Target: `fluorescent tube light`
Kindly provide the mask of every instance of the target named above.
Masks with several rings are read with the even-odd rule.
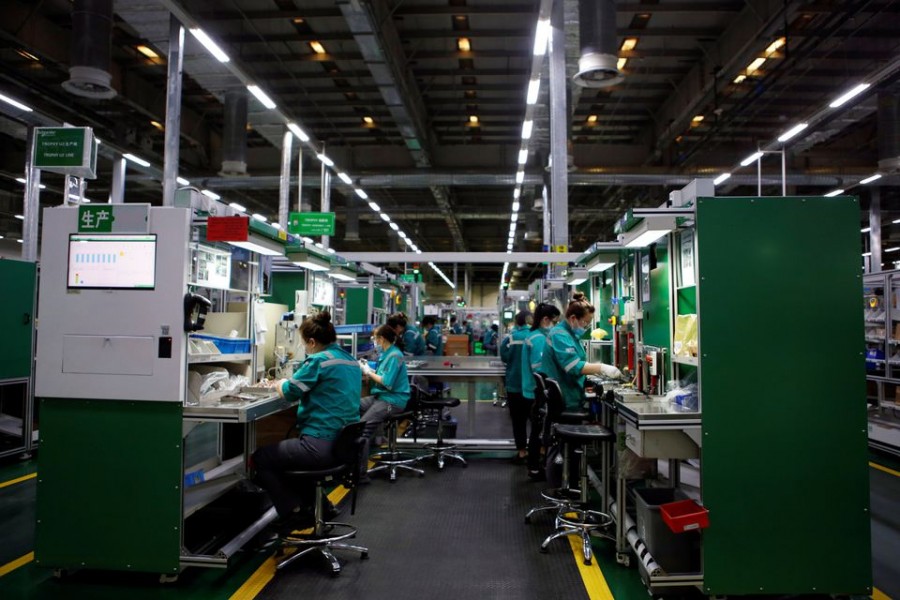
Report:
[[[219,62],[226,63],[230,61],[230,59],[226,53],[200,28],[192,28],[188,30]]]
[[[389,223],[390,221],[390,216],[385,213],[380,213],[379,215],[382,220]]]
[[[358,196],[359,197],[364,200],[368,199],[368,196],[366,192],[362,189],[358,188],[354,190],[355,192]]]
[[[399,237],[405,240],[409,238],[408,237],[406,233],[401,230],[397,230],[399,231],[397,232]]]
[[[895,219],[897,220],[892,221],[892,224],[900,224],[900,219]]]
[[[537,23],[534,48],[533,53],[534,56],[542,56],[546,53],[551,29],[549,19],[539,19]]]
[[[396,224],[398,223],[392,222],[389,224],[392,230],[397,231],[399,230],[399,225]]]
[[[24,215],[16,214],[15,213],[15,218],[19,220],[24,220]],[[76,200],[80,198],[76,196]]]
[[[713,181],[714,185],[718,185],[722,183],[731,177],[731,173],[723,173],[716,177]]]
[[[302,142],[309,142],[310,138],[303,129],[293,122],[289,122],[287,125],[288,129]]]
[[[649,245],[668,234],[675,229],[675,222],[674,217],[646,217],[631,229],[622,235],[623,243],[627,248],[641,248]]]
[[[841,106],[870,87],[869,83],[864,83],[856,86],[829,104],[829,107],[836,108]]]
[[[779,142],[785,142],[794,137],[808,127],[808,123],[800,123],[782,134],[777,138]]]
[[[522,135],[522,140],[527,140],[531,137],[533,130],[533,120],[527,120],[523,122]]]
[[[347,268],[340,266],[333,266],[328,273],[331,278],[342,281],[356,281],[356,274],[351,270]]]
[[[262,255],[269,256],[281,256],[285,253],[283,246],[277,242],[261,236],[250,234],[247,241],[232,241],[227,243],[233,246],[243,248]]]
[[[628,59],[627,57],[621,57],[623,58],[618,58],[617,63],[617,70],[622,71],[625,67],[627,63]]]
[[[329,167],[333,167],[334,163],[328,156],[323,153],[317,153],[316,155],[317,159],[321,161],[324,164]]]
[[[190,181],[184,178],[179,176],[180,177],[176,177],[176,181],[179,185],[186,186],[190,185]]]
[[[756,58],[749,64],[746,70],[747,74],[752,74],[760,68],[765,62],[766,58]]]
[[[24,178],[23,178],[17,178],[14,180],[26,186],[27,182]],[[39,189],[46,189],[46,185],[42,184],[39,184]]]
[[[267,109],[275,109],[276,105],[274,101],[258,86],[254,85],[248,85],[247,88]]]
[[[826,197],[834,197],[844,193],[845,189],[837,189],[823,195]]]
[[[274,222],[270,224],[274,229],[279,230],[283,229],[279,222]]]
[[[516,212],[513,212],[511,215],[511,220],[513,223],[517,222],[518,216]]]
[[[252,213],[252,218],[258,221],[265,222],[263,223],[267,222],[267,218],[261,214],[255,213],[253,215]]]
[[[517,201],[512,203],[512,211],[514,212],[518,212],[520,208],[520,203]]]
[[[870,252],[865,252],[861,254],[863,255],[861,256],[866,257],[870,257],[872,253]]]
[[[778,50],[786,44],[786,37],[779,37],[774,41],[766,48],[765,53],[767,57],[772,54]]]
[[[246,208],[242,205],[238,203],[234,202],[233,202],[229,204],[229,206],[240,212],[246,212]]]
[[[900,251],[900,247],[893,247],[891,248],[887,248],[885,251],[885,253],[890,253],[897,252],[899,249]]]
[[[757,151],[740,162],[741,166],[747,166],[756,161],[763,156],[763,151]]]
[[[883,176],[882,175],[877,173],[867,178],[860,181],[859,183],[864,185],[870,183],[879,179]]]
[[[588,269],[591,272],[601,272],[613,267],[616,264],[613,262],[598,261],[588,266]]]
[[[522,184],[524,180],[524,171],[521,170],[516,173],[516,178],[515,180],[517,184]]]
[[[141,166],[145,167],[149,167],[151,163],[141,158],[129,153],[126,153],[122,156],[127,160],[133,162]]]
[[[381,213],[380,208],[378,204],[373,201],[368,202],[370,209],[377,213]]]
[[[339,171],[338,176],[342,181],[348,185],[352,185],[352,180],[346,173],[340,172]]]
[[[532,105],[536,103],[538,98],[540,87],[540,79],[534,79],[529,82],[528,90],[527,93],[526,102],[528,105]]]
[[[10,97],[0,93],[0,100],[15,107],[27,112],[33,112],[33,109],[26,105]]]
[[[330,254],[336,254],[336,250],[333,248],[330,247],[325,250]]]
[[[871,231],[871,227],[861,228],[861,233],[867,233]]]
[[[585,282],[589,277],[587,269],[580,267],[572,267],[569,271],[567,278],[567,283],[572,286],[579,285]]]
[[[521,188],[517,187],[514,190],[513,196],[514,200],[520,198],[521,192]]]
[[[201,191],[202,194],[214,200],[218,200],[222,197],[221,196],[209,190],[205,189]]]
[[[523,149],[519,151],[518,160],[518,164],[523,165],[527,162],[528,155],[528,151],[527,149]]]

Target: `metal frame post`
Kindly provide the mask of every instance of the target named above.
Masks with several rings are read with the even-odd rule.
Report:
[[[321,209],[320,207],[321,213],[330,212],[331,188],[331,175],[328,167],[327,167],[324,162],[321,165]],[[330,244],[330,236],[324,235],[321,238],[321,242],[324,247],[328,248]],[[325,154],[325,147],[323,143],[322,149],[322,153]]]
[[[882,241],[881,218],[880,195],[880,189],[874,187],[870,192],[869,223],[870,230],[869,235],[869,242],[871,255],[869,265],[869,272],[875,272],[882,271]]]
[[[568,147],[568,123],[567,94],[568,84],[566,70],[565,3],[561,0],[555,0],[551,13],[551,34],[549,60],[549,85],[551,144],[551,223],[551,250],[564,246],[568,250],[569,237],[568,216]],[[561,275],[562,266],[550,267],[555,275]]]
[[[109,199],[109,204],[119,204],[124,203],[125,180],[126,174],[126,159],[120,156],[113,159],[112,180]]]
[[[23,206],[22,241],[22,260],[29,262],[37,262],[37,251],[41,171],[33,166],[33,160],[36,141],[35,127],[29,126],[27,131],[26,184]]]
[[[175,194],[179,169],[180,131],[184,38],[185,34],[184,28],[175,16],[171,15],[170,20],[166,107],[166,114],[164,150],[163,189],[163,206],[174,206]]]
[[[287,231],[289,215],[290,185],[290,178],[293,134],[289,129],[285,128],[283,139],[280,180],[279,185],[279,200],[278,221],[283,230]]]

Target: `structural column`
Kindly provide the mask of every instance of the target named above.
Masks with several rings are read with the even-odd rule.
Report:
[[[174,206],[175,191],[177,187],[177,179],[179,170],[180,130],[183,62],[184,38],[184,28],[174,15],[170,15],[170,23],[166,109],[163,185],[163,206]]]
[[[324,162],[321,165],[321,212],[324,213],[330,212],[331,190],[331,174],[329,169]],[[330,236],[324,235],[321,238],[321,244],[327,248],[330,246]],[[325,150],[323,145],[322,153],[324,154]]]
[[[126,172],[126,168],[127,160],[121,156],[117,155],[113,160],[112,180],[109,199],[109,203],[114,204],[119,204],[124,203],[125,180]]]
[[[290,178],[292,151],[292,142],[294,135],[290,130],[285,129],[283,136],[281,167],[279,193],[279,202],[278,221],[283,230],[287,231],[289,215]]]
[[[871,190],[870,195],[869,222],[870,232],[869,231],[870,249],[871,253],[869,265],[869,272],[878,272],[882,270],[882,242],[881,219],[880,196],[880,189],[876,187]]]
[[[38,257],[37,251],[40,189],[40,170],[33,166],[34,147],[36,142],[36,136],[34,126],[29,126],[27,130],[26,185],[23,207],[22,239],[23,243],[22,252],[22,260],[29,262],[36,262]]]
[[[550,102],[551,156],[552,161],[550,198],[551,202],[551,238],[552,252],[564,246],[564,251],[568,250],[569,235],[568,226],[568,155],[567,144],[568,136],[567,83],[565,52],[565,43],[564,1],[555,0],[551,13],[551,35],[549,61],[549,70],[550,84],[549,88]],[[553,267],[554,275],[559,275],[560,267]]]

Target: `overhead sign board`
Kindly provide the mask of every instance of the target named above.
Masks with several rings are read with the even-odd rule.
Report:
[[[91,127],[37,127],[35,131],[33,162],[34,167],[41,170],[91,179],[96,178],[97,146]]]
[[[288,227],[289,233],[302,236],[320,236],[324,235],[331,236],[335,234],[335,213],[331,212],[291,212]]]
[[[78,233],[147,233],[149,229],[149,204],[134,204],[130,205],[116,204],[79,205],[78,228]]]
[[[247,241],[248,237],[249,223],[249,217],[243,216],[214,217],[210,216],[207,221],[207,230],[206,237],[207,241]]]

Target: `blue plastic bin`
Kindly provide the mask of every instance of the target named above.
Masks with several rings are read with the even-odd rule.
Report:
[[[213,342],[220,352],[224,354],[241,354],[250,353],[251,349],[251,344],[249,338],[231,338],[200,334],[195,334],[191,337],[206,340]]]

